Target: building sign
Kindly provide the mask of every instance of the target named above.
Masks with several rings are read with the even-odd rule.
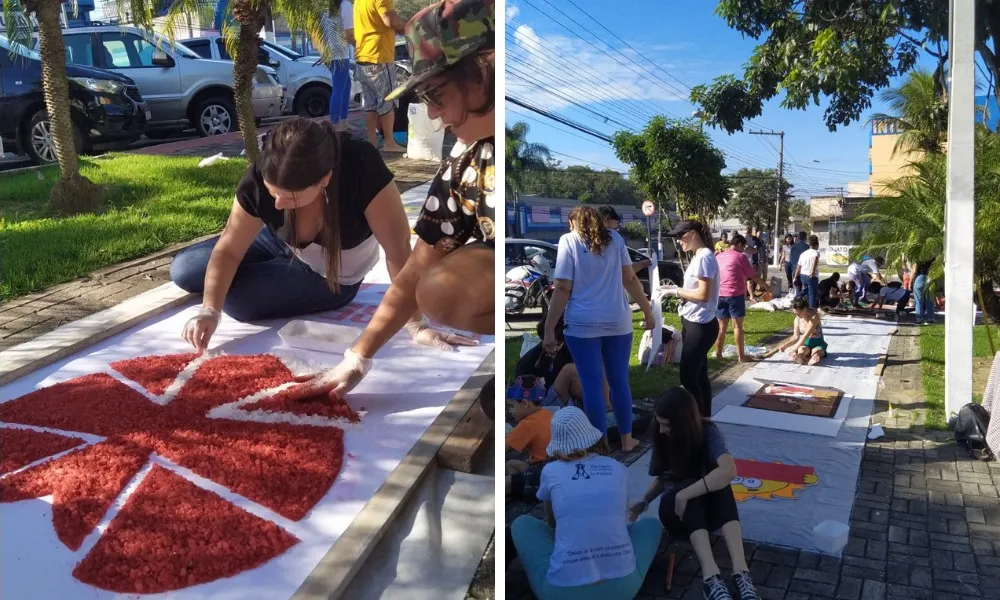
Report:
[[[880,120],[874,120],[872,124],[872,135],[894,135],[900,133],[902,133],[896,121],[891,121],[879,119]]]

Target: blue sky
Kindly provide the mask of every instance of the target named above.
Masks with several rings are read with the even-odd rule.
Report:
[[[572,0],[584,13],[568,2],[556,0],[508,0],[506,19],[506,92],[608,134],[623,127],[597,119],[587,108],[634,127],[642,127],[653,112],[675,117],[689,117],[695,109],[687,100],[688,88],[727,73],[739,74],[757,42],[729,29],[723,20],[713,14],[716,4],[713,0],[649,2],[634,0]],[[744,167],[773,168],[777,165],[777,137],[749,135],[748,130],[785,130],[785,174],[799,192],[818,194],[826,187],[846,187],[848,182],[867,180],[869,139],[865,119],[830,133],[823,120],[823,106],[814,106],[804,111],[781,108],[780,96],[765,105],[764,112],[744,132],[731,135],[706,128],[715,143],[727,154],[728,171]],[[564,164],[588,164],[595,168],[609,167],[627,172],[608,144],[507,103],[506,122],[524,121],[530,126],[529,140],[546,144]],[[872,112],[883,110],[876,96]],[[635,50],[633,51],[606,30],[610,30]],[[566,99],[585,104],[586,108],[571,105]],[[538,85],[555,90],[555,94],[539,90]],[[616,49],[635,62],[628,61]]]

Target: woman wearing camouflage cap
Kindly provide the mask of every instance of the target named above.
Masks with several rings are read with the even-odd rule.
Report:
[[[296,394],[306,397],[320,393],[342,396],[359,384],[371,368],[373,355],[405,325],[412,329],[427,328],[427,320],[406,324],[418,312],[445,326],[484,335],[494,334],[494,4],[492,0],[447,0],[421,10],[406,25],[406,37],[414,68],[410,80],[387,97],[388,101],[412,91],[427,107],[430,118],[440,118],[445,126],[450,127],[458,140],[450,156],[446,158],[431,184],[429,194],[414,229],[419,238],[407,262],[396,277],[366,329],[341,363],[324,373],[305,377]],[[492,410],[483,394],[484,410],[492,417]]]

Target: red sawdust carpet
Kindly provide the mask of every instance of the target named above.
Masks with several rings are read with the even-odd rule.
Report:
[[[83,440],[54,434],[23,429],[4,428],[0,430],[0,475],[8,473],[38,460],[61,452],[82,444]]]
[[[291,520],[301,519],[327,492],[341,469],[343,458],[343,430],[333,427],[209,418],[205,414],[213,408],[292,381],[292,373],[273,355],[216,357],[203,362],[170,403],[159,406],[106,373],[83,376],[39,390],[0,405],[0,421],[95,434],[107,439],[0,479],[0,502],[14,502],[53,494],[53,526],[61,542],[76,551],[153,452]],[[274,524],[244,512],[217,496],[158,466],[149,473],[73,573],[84,583],[115,591],[147,593],[177,589],[230,576],[258,566],[284,552],[298,540]],[[115,370],[160,395],[195,356],[180,355],[120,361]],[[344,403],[318,409],[319,402],[305,402],[305,413],[285,399],[265,399],[267,411],[322,414],[357,420],[357,414]],[[9,462],[27,464],[39,458],[17,457]],[[52,445],[53,454],[66,448]]]

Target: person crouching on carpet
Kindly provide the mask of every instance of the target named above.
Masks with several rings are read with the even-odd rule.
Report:
[[[700,564],[703,578],[703,597],[708,600],[733,600],[714,558],[709,533],[720,529],[731,558],[735,585],[740,600],[759,600],[745,559],[742,533],[736,501],[730,484],[737,474],[735,462],[717,425],[699,412],[694,396],[684,388],[677,386],[669,389],[657,399],[654,405],[655,418],[650,427],[652,450],[649,475],[655,478],[641,501],[630,507],[629,518],[635,519],[648,509],[650,503],[662,494],[659,506],[659,520],[670,535],[689,539]]]
[[[634,598],[641,588],[662,536],[661,526],[653,519],[643,519],[631,524],[626,522],[628,477],[625,465],[608,456],[609,448],[602,432],[593,426],[581,409],[571,406],[560,409],[551,420],[551,441],[547,449],[551,460],[542,469],[537,498],[544,502],[545,522],[530,515],[521,515],[511,524],[511,536],[533,592],[539,600],[605,600]]]
[[[551,423],[553,412],[540,405],[541,399],[508,399],[507,402],[517,422],[516,426],[505,436],[505,456],[506,493],[519,497],[526,496],[534,496],[533,489],[538,487],[540,473],[547,455],[547,447],[551,440]]]
[[[514,370],[514,378],[529,375],[543,378],[545,382],[546,395],[542,402],[542,406],[563,406],[572,403],[582,407],[582,383],[572,357],[565,343],[565,319],[560,318],[555,327],[554,334],[557,342],[555,351],[550,353],[545,350],[543,342],[538,344],[526,352],[518,361]],[[605,407],[607,411],[611,412],[610,393],[606,378],[604,378]],[[545,317],[536,325],[536,332],[539,338],[544,338]]]
[[[811,366],[818,364],[827,354],[828,344],[824,340],[820,313],[816,310],[809,307],[809,301],[803,296],[793,299],[791,307],[796,316],[793,326],[793,331],[789,340],[779,345],[778,350],[783,351],[787,350],[793,361],[799,364],[807,364]]]
[[[414,229],[419,239],[405,264],[394,278],[379,307],[353,347],[346,351],[342,363],[324,373],[298,378],[306,384],[289,392],[295,398],[327,393],[340,398],[357,386],[371,369],[374,355],[404,326],[417,338],[433,334],[426,318],[414,320],[414,315],[424,315],[445,326],[482,335],[494,334],[494,94],[494,2],[487,0],[458,0],[435,4],[418,12],[406,26],[407,45],[413,60],[413,73],[408,82],[388,95],[387,101],[411,91],[427,106],[429,118],[440,118],[459,140],[431,183],[429,193]],[[465,337],[450,334],[434,338],[442,345],[469,343]],[[493,419],[493,408],[487,401],[491,394],[480,395],[483,411]],[[492,380],[483,388],[493,390]]]

